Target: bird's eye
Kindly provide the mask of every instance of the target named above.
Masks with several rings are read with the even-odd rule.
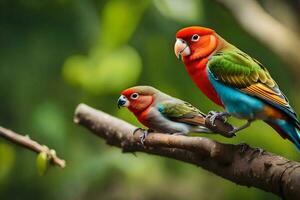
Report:
[[[194,42],[199,40],[200,36],[198,34],[194,34],[191,39],[191,41],[195,41]]]
[[[131,94],[130,98],[132,99],[136,99],[140,96],[139,95],[138,93],[135,93]]]

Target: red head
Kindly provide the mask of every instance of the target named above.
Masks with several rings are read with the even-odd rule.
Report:
[[[177,57],[181,56],[182,60],[185,61],[193,61],[199,59],[201,59],[207,57],[216,50],[218,43],[218,38],[214,30],[208,28],[197,26],[192,26],[190,27],[184,28],[178,31],[176,35],[176,42],[174,48],[175,53]]]
[[[151,87],[147,86],[137,86],[125,90],[120,94],[123,94],[119,97],[118,102],[118,106],[128,107],[129,110],[135,114],[138,114],[150,107],[154,100],[154,96],[157,92],[157,90]]]

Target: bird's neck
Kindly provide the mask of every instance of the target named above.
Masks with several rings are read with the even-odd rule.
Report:
[[[129,109],[136,117],[143,125],[147,126],[147,121],[151,107],[151,106],[153,102],[143,109],[139,109],[129,108]]]
[[[129,107],[128,109],[135,115],[138,116],[142,114],[144,112],[149,109],[150,105],[142,109],[133,107]]]
[[[220,99],[218,95],[210,81],[208,77],[207,65],[209,58],[210,57],[204,57],[206,58],[202,58],[195,60],[191,61],[187,60],[183,60],[185,65],[185,67],[191,78],[198,88],[211,100],[218,105],[222,106],[223,108],[223,104]]]
[[[149,121],[150,107],[148,107],[148,108],[141,112],[136,113],[135,115],[139,121],[141,123],[145,126],[149,128]]]
[[[221,37],[217,34],[215,34],[216,37],[218,42],[216,48],[206,57],[199,58],[194,60],[190,60],[187,58],[183,58],[183,61],[185,65],[186,69],[193,81],[200,90],[211,100],[218,105],[224,107],[223,103],[222,102],[212,84],[209,79],[208,74],[208,69],[207,65],[210,57],[214,55],[218,52],[224,50],[222,49],[228,48],[229,43],[228,43]]]

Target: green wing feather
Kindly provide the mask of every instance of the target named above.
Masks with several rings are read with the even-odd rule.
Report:
[[[174,121],[186,123],[192,125],[205,125],[205,114],[204,114],[199,110],[190,104],[182,101],[183,102],[164,102],[159,104],[158,108],[161,113],[166,117]]]
[[[221,51],[214,55],[210,60],[208,64],[210,70],[216,78],[227,85],[237,88],[244,88],[253,84],[258,83],[262,83],[270,88],[273,88],[277,86],[275,82],[271,77],[269,73],[265,67],[260,63],[246,54],[241,51],[237,49],[235,50],[229,50]]]
[[[268,71],[263,65],[256,60],[251,57],[233,46],[229,46],[228,48],[221,50],[211,57],[208,63],[208,67],[210,71],[216,79],[226,85],[236,88],[245,93],[259,98],[265,101],[270,104],[281,107],[284,111],[292,117],[292,118],[297,119],[296,115],[292,108],[291,108],[287,99],[284,95],[279,89],[275,81],[273,80]]]

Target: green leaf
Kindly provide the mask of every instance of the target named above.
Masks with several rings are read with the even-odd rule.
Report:
[[[37,157],[36,162],[38,173],[41,176],[43,176],[46,172],[48,168],[49,162],[49,160],[47,156],[46,152],[40,152]]]

